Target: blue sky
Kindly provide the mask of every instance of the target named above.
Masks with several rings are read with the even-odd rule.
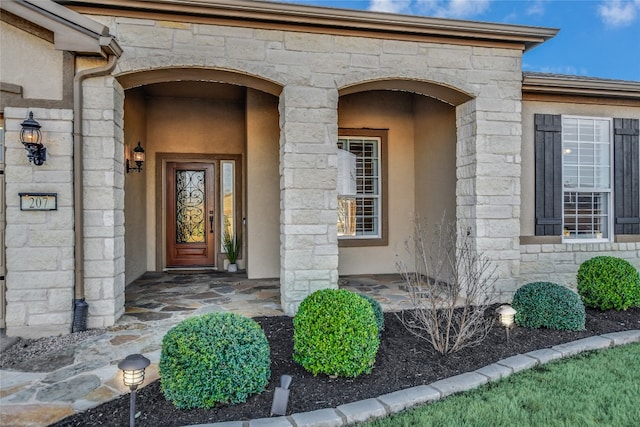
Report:
[[[479,21],[558,28],[560,32],[552,39],[526,53],[523,58],[523,70],[528,71],[556,73],[624,80],[640,81],[640,0],[428,0],[288,0],[289,2],[322,6],[450,18]]]

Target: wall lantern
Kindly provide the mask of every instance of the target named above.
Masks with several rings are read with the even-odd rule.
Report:
[[[138,144],[133,150],[133,160],[137,166],[130,166],[130,160],[126,158],[126,172],[128,173],[132,171],[142,172],[142,166],[145,160],[145,152],[141,145],[140,141]]]
[[[33,112],[29,111],[29,118],[25,120],[21,123],[22,129],[20,135],[20,141],[24,146],[28,153],[28,157],[29,161],[34,163],[34,165],[41,166],[46,160],[46,150],[41,141],[41,132],[40,130],[41,126],[37,121],[33,119]]]
[[[131,391],[130,402],[130,427],[135,427],[135,411],[136,389],[144,382],[145,368],[150,365],[150,360],[139,354],[133,354],[128,356],[118,364],[118,368],[123,371],[123,381],[125,386],[129,387]]]
[[[505,327],[507,336],[507,340],[509,340],[509,329],[513,327],[515,318],[515,315],[517,312],[512,306],[508,305],[502,305],[496,309],[496,313],[498,314],[501,325]]]

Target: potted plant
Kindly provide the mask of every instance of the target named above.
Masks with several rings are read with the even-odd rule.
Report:
[[[238,258],[239,254],[240,247],[239,243],[235,237],[226,226],[223,235],[223,247],[226,253],[229,264],[227,270],[230,272],[237,272],[237,266],[236,262]]]

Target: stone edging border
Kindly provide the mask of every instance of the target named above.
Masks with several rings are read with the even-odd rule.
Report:
[[[337,407],[279,417],[264,418],[247,421],[238,421],[193,425],[184,427],[341,427],[391,415],[420,404],[436,401],[452,394],[470,390],[492,381],[495,381],[521,371],[556,360],[576,355],[586,351],[605,349],[627,344],[640,342],[640,330],[627,330],[586,338],[548,348],[512,356],[477,370],[434,382],[428,385],[422,385],[372,398],[343,405]]]

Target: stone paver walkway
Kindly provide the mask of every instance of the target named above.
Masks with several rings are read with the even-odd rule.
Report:
[[[0,370],[0,426],[46,426],[76,412],[83,411],[129,392],[122,384],[121,373],[116,364],[129,354],[142,353],[153,362],[146,371],[145,385],[158,378],[158,364],[162,338],[169,329],[187,317],[218,311],[231,311],[251,317],[281,315],[279,287],[279,279],[248,280],[245,275],[213,272],[175,272],[171,273],[147,273],[127,287],[125,313],[117,323],[101,334],[88,338],[73,348],[63,348],[43,358],[28,360],[17,370]],[[395,275],[341,277],[340,287],[367,294],[379,300],[386,312],[407,308],[409,303],[400,289],[401,279]]]

